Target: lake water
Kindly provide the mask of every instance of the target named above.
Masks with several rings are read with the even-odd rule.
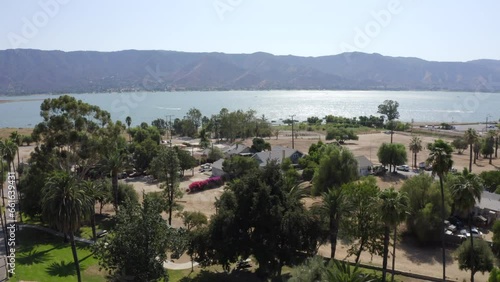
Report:
[[[409,122],[413,121],[418,122],[485,122],[487,115],[490,121],[500,119],[500,93],[438,92],[403,91],[209,91],[205,92],[155,92],[70,94],[87,103],[94,104],[111,113],[113,120],[120,120],[124,121],[126,116],[131,116],[134,126],[143,121],[150,122],[159,117],[164,118],[168,115],[172,115],[172,119],[177,118],[182,118],[191,107],[199,108],[203,115],[209,116],[217,113],[224,107],[232,111],[239,109],[245,110],[254,109],[260,117],[263,113],[268,120],[278,122],[295,114],[294,119],[302,121],[311,116],[323,117],[329,114],[348,117],[376,115],[378,106],[385,100],[391,99],[399,102],[400,120]],[[40,113],[40,105],[43,99],[58,97],[56,95],[0,96],[0,100],[14,101],[0,104],[0,127],[32,127],[41,121]]]

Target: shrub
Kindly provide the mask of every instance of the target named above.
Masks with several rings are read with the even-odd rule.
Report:
[[[190,184],[188,190],[187,188],[186,192],[191,193],[198,192],[203,190],[210,189],[222,186],[224,182],[224,181],[221,176],[217,176],[215,177],[210,177],[209,179],[200,181],[196,181]]]

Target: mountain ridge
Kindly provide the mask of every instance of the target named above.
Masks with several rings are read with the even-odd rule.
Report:
[[[141,91],[220,90],[397,90],[481,91],[486,92],[500,92],[500,60],[481,59],[464,62],[436,62],[413,57],[395,57],[357,52],[315,57],[305,57],[290,55],[275,55],[263,52],[257,52],[250,54],[229,54],[218,52],[185,52],[162,50],[128,50],[107,52],[91,51],[47,51],[32,49],[0,50],[0,95],[16,95],[50,93],[63,93]]]

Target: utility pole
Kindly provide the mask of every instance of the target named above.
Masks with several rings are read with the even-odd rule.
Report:
[[[290,116],[292,120],[292,149],[294,149],[294,116],[296,115],[292,115]]]
[[[172,147],[172,130],[171,117],[175,115],[167,115],[165,116],[169,118],[168,129],[169,127],[169,146]]]

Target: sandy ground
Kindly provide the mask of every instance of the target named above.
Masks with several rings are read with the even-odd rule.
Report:
[[[439,247],[422,247],[406,240],[398,246],[396,254],[396,269],[411,272],[438,277],[442,274],[442,267],[440,262],[441,252]],[[179,201],[185,211],[200,211],[209,216],[215,213],[214,202],[223,193],[223,188],[219,188],[192,194],[185,193]],[[381,143],[390,141],[390,135],[382,133],[359,135],[359,140],[348,142],[345,146],[352,150],[355,155],[364,155],[374,163],[378,163],[376,152]],[[457,263],[452,260],[454,250],[450,249],[447,252],[447,276],[453,280],[460,281],[469,279],[469,272],[459,271]],[[297,138],[294,142],[295,148],[303,152],[307,152],[310,145],[321,139],[325,143],[324,136],[316,134],[308,137],[304,136]],[[133,185],[142,199],[142,191],[146,193],[160,190],[157,184],[147,183],[145,179],[133,179],[126,182]],[[190,171],[186,171],[186,176],[179,186],[183,192],[193,181],[209,178],[209,173],[199,173],[196,167],[192,177]],[[488,165],[488,160],[479,159],[473,167],[473,172],[478,173],[483,171],[500,169],[500,159],[494,159],[492,165]],[[453,153],[454,166],[459,170],[468,166],[469,157],[467,153],[460,155]],[[381,188],[386,188],[391,186],[400,187],[403,180],[393,176],[378,180]],[[279,138],[265,139],[272,144],[291,147],[291,136],[279,136]],[[394,134],[394,142],[408,145],[411,138],[410,134]],[[383,258],[374,256],[372,260],[368,254],[363,254],[361,260],[365,263],[371,263],[381,265]],[[34,146],[22,146],[20,150],[21,159],[27,160]],[[337,248],[337,258],[346,258],[346,246],[340,244]],[[417,155],[417,162],[424,161],[429,152],[425,149]],[[329,256],[330,250],[329,244],[321,247],[319,251],[322,255]],[[420,136],[425,147],[427,143],[432,143],[435,137]],[[476,281],[487,281],[487,274],[476,273]],[[176,216],[171,224],[176,227],[182,226],[182,220]],[[184,256],[175,261],[180,264],[189,260],[188,256]],[[112,206],[105,208],[104,212],[112,212]],[[411,163],[411,155],[408,150],[408,163]],[[251,140],[245,140],[245,144],[251,144]],[[307,200],[309,205],[315,200]],[[167,218],[166,213],[163,218]]]

